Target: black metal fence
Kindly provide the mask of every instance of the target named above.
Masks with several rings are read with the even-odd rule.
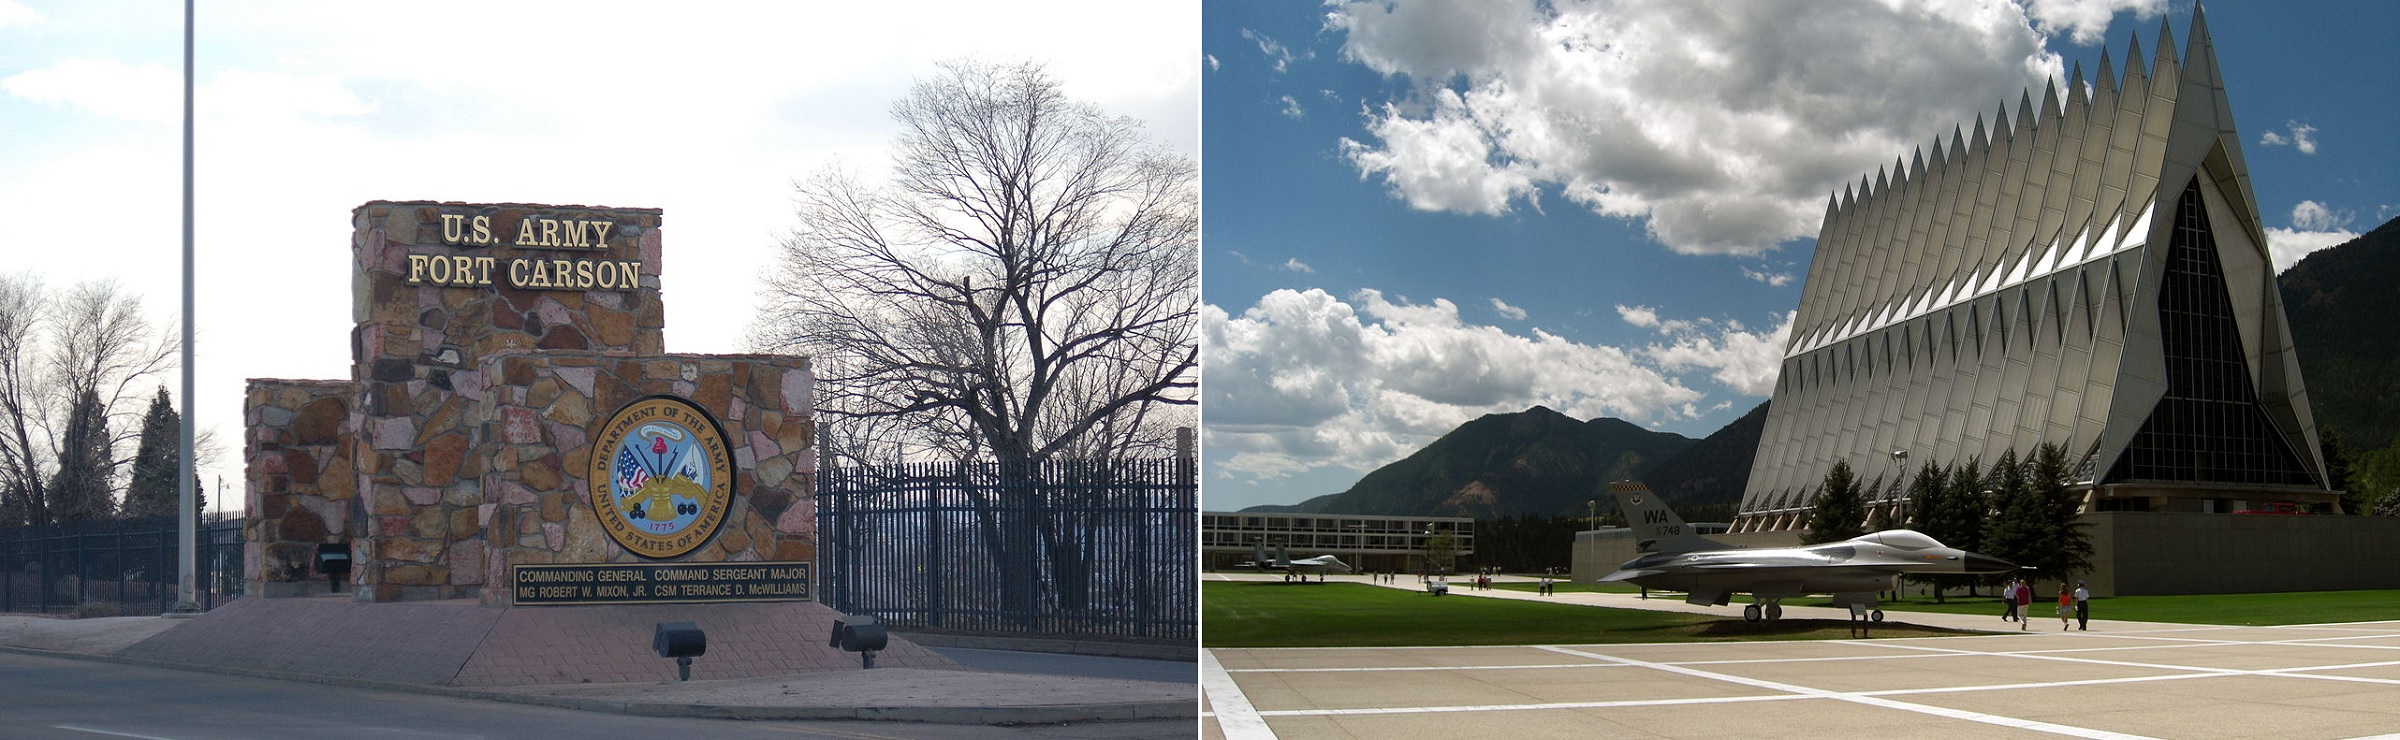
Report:
[[[819,476],[818,508],[824,602],[845,613],[873,615],[897,628],[965,634],[1174,642],[1197,638],[1197,484],[1189,461],[1163,459],[1104,463],[1057,462],[1025,467],[983,463],[908,464],[830,469]]]
[[[49,527],[0,528],[0,612],[72,613],[86,616],[155,615],[174,605],[177,598],[177,554],[179,533],[171,519],[99,522]],[[198,603],[204,610],[241,594],[243,555],[240,523],[203,524],[197,534],[195,577]]]

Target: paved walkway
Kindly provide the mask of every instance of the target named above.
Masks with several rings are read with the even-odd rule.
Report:
[[[1833,641],[1396,648],[1217,649],[1203,651],[1204,738],[1498,737],[1669,738],[1956,738],[2065,736],[2095,738],[2400,738],[2400,621],[2275,627],[2224,627],[2095,620],[2090,631],[2061,631],[2038,617],[2028,631],[1957,637]],[[1453,595],[1702,612],[1739,619],[1738,610],[1617,594],[1536,594],[1458,589]],[[1989,630],[2015,627],[1994,617],[1889,612],[1888,618],[1933,626]],[[1847,618],[1846,610],[1786,607],[1786,618]]]
[[[1040,671],[975,670],[897,638],[892,645],[915,664],[864,670],[853,661],[839,668],[708,680],[711,667],[728,668],[737,655],[711,635],[711,652],[695,661],[695,681],[675,682],[672,661],[651,657],[649,663],[664,679],[506,686],[445,684],[444,677],[472,679],[482,675],[463,650],[447,649],[413,659],[305,650],[306,625],[272,623],[282,611],[261,611],[243,624],[139,617],[72,620],[0,614],[0,648],[21,652],[533,704],[622,714],[760,719],[882,719],[971,724],[1009,724],[1161,719],[1197,716],[1197,690],[1191,680],[1139,680],[1105,675],[1175,675],[1173,671],[1123,670],[1105,666],[1078,675],[1054,666],[1079,661],[1097,665],[1123,658],[1062,657]],[[476,632],[475,611],[495,623],[507,620],[497,610],[467,609],[464,616],[420,610],[402,616],[443,634]],[[376,642],[373,635],[354,634],[352,642]]]

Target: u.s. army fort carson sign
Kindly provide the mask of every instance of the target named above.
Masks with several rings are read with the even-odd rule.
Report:
[[[487,606],[689,601],[809,601],[815,556],[813,380],[806,357],[670,354],[664,350],[663,213],[654,209],[542,204],[375,201],[352,211],[353,367],[346,381],[252,380],[246,453],[251,489],[248,576],[265,596],[320,594],[330,587],[310,561],[322,550],[348,550],[358,601],[477,600]]]

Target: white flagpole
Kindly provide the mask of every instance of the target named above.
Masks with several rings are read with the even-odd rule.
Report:
[[[178,479],[179,562],[178,567],[179,596],[170,616],[190,616],[199,614],[196,580],[196,542],[197,536],[194,393],[194,143],[194,0],[185,0],[183,49],[184,75],[183,95],[182,252],[181,416]]]

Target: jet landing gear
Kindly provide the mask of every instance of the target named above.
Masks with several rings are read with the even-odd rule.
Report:
[[[1763,603],[1754,603],[1744,607],[1743,616],[1746,622],[1758,622],[1762,620],[1771,621],[1780,620],[1783,612],[1778,601],[1768,601]]]

